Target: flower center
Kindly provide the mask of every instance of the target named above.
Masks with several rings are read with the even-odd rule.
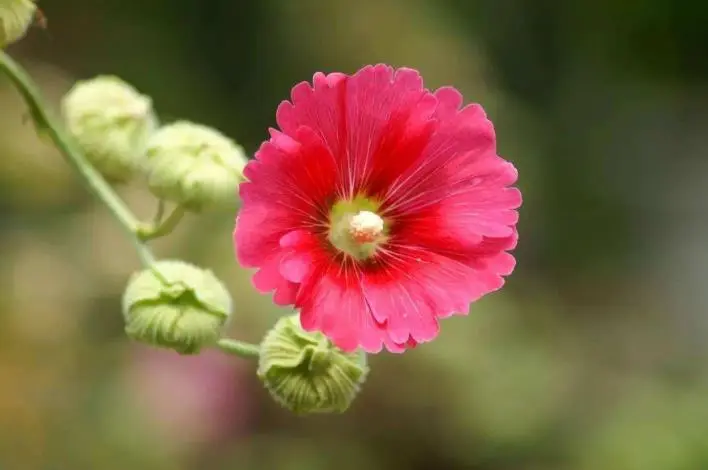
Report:
[[[349,201],[341,201],[333,206],[330,216],[330,226],[328,239],[336,249],[358,260],[365,260],[374,255],[377,249],[386,239],[386,225],[384,219],[376,213],[377,203],[362,197]]]

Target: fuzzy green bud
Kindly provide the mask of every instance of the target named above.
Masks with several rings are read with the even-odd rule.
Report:
[[[359,391],[369,372],[365,352],[345,353],[337,348],[321,333],[309,333],[302,329],[298,315],[293,315],[280,318],[261,343],[261,351],[257,373],[274,399],[284,407],[298,414],[344,412],[350,405]]]
[[[165,260],[157,262],[153,268],[136,273],[131,277],[123,297],[123,314],[126,325],[125,330],[128,336],[135,340],[161,347],[173,349],[182,354],[197,354],[202,347],[215,344],[220,337],[223,328],[230,317],[232,309],[231,298],[226,288],[211,272],[179,260]]]
[[[35,2],[32,0],[0,0],[0,48],[3,48],[12,43],[17,41],[22,38],[33,23],[37,9]]]
[[[112,76],[99,76],[92,79],[77,82],[62,100],[62,113],[68,129],[88,160],[110,181],[116,183],[126,182],[143,168],[145,146],[148,139],[157,127],[157,119],[154,112],[151,98],[141,94],[133,87],[119,78]]]
[[[184,121],[179,121],[160,128],[148,142],[146,166],[149,186],[152,192],[159,198],[172,201],[192,211],[199,211],[209,206],[222,204],[234,200],[239,183],[243,180],[243,170],[247,161],[243,148],[216,130],[202,125]]]

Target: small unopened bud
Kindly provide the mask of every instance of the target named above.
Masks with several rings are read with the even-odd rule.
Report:
[[[173,349],[182,354],[197,354],[202,347],[214,344],[220,337],[223,328],[230,317],[232,308],[231,298],[225,287],[211,272],[179,260],[158,261],[153,268],[144,270],[133,275],[129,282],[123,297],[123,313],[126,324],[125,331],[133,339],[161,347]]]
[[[230,139],[213,128],[185,121],[179,121],[162,127],[154,134],[148,143],[146,167],[149,187],[154,194],[162,199],[170,200],[192,211],[199,211],[209,206],[217,205],[234,200],[238,185],[243,179],[243,170],[247,161],[243,149]]]
[[[157,121],[150,97],[141,94],[133,87],[117,77],[111,76],[99,76],[93,79],[77,82],[62,100],[62,111],[68,130],[89,161],[109,180],[115,183],[126,182],[139,171],[144,163],[145,146],[149,137],[157,127]]]
[[[33,24],[37,8],[34,0],[0,0],[0,48],[3,48],[10,44],[19,40],[25,35],[29,27]]]
[[[261,343],[261,352],[259,360],[258,375],[274,399],[284,407],[298,414],[314,413],[343,412],[349,407],[357,394],[368,373],[365,352],[345,353],[331,344],[329,340],[320,333],[308,333],[301,328],[298,314],[280,318]]]

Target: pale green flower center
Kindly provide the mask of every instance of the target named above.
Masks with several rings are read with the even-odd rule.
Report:
[[[377,249],[387,238],[387,225],[385,220],[378,214],[379,204],[375,201],[362,196],[358,196],[352,200],[342,200],[335,204],[330,213],[328,239],[337,250],[358,260],[366,260],[375,254]]]

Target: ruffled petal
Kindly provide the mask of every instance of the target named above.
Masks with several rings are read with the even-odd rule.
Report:
[[[333,257],[325,250],[313,249],[310,253],[312,262],[310,274],[300,285],[295,306],[300,308],[300,319],[303,328],[308,331],[320,331],[342,350],[351,352],[360,349],[370,353],[378,353],[384,348],[390,351],[399,353],[417,345],[415,339],[408,336],[399,338],[391,336],[387,321],[379,322],[373,314],[363,291],[363,283],[364,275],[358,265]]]
[[[366,66],[350,77],[339,74],[315,74],[312,85],[306,82],[301,83],[294,87],[291,98],[292,102],[284,101],[279,107],[277,113],[278,124],[284,133],[292,135],[302,126],[313,129],[321,137],[337,160],[339,172],[338,193],[343,197],[352,197],[362,190],[374,192],[385,187],[387,183],[413,164],[419,156],[427,141],[434,124],[428,121],[434,113],[437,101],[430,92],[424,89],[421,77],[416,70],[404,68],[396,70],[387,65]]]
[[[286,233],[303,228],[322,228],[322,222],[334,197],[334,184],[337,172],[333,157],[319,137],[308,128],[300,128],[295,134],[295,139],[284,136],[276,132],[271,140],[263,144],[253,160],[247,165],[245,173],[250,180],[240,185],[240,195],[243,204],[238,216],[234,237],[237,255],[240,263],[247,267],[258,267],[281,250],[280,240]]]
[[[467,314],[470,304],[481,297],[502,287],[504,283],[501,273],[496,272],[487,265],[476,268],[457,260],[413,247],[401,247],[394,253],[385,253],[382,268],[367,273],[363,283],[363,291],[371,310],[377,321],[385,324],[393,341],[400,342],[409,337],[420,343],[427,342],[435,338],[439,332],[438,319],[457,314]],[[509,267],[493,255],[492,259],[505,271]]]
[[[330,263],[320,263],[310,277],[302,283],[296,304],[301,310],[300,317],[303,328],[308,331],[321,331],[335,344],[344,351],[353,351],[359,348],[371,353],[376,353],[382,350],[386,337],[385,325],[377,323],[369,311],[361,289],[360,274],[352,267],[346,268]]]

